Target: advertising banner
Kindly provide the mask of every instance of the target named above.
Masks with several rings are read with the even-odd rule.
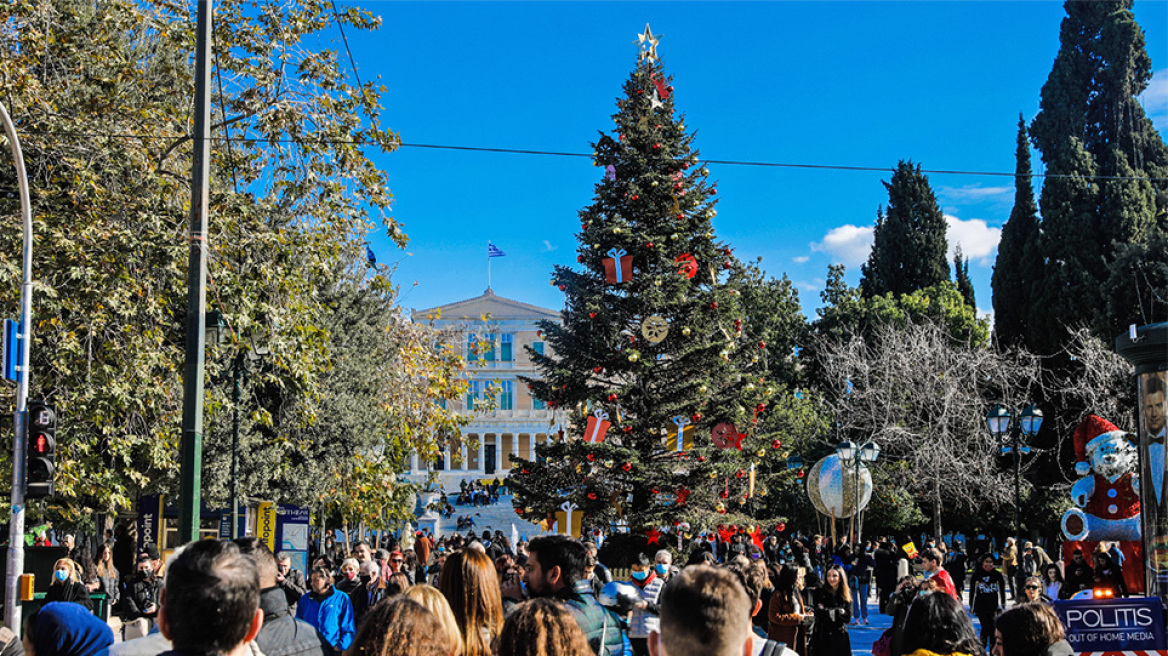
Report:
[[[276,542],[279,547],[275,550],[287,553],[291,559],[293,568],[297,569],[302,572],[307,572],[307,560],[309,540],[310,513],[309,509],[281,503],[278,508]]]
[[[139,496],[137,524],[137,551],[139,554],[147,543],[159,546],[159,535],[163,514],[163,499],[162,495]]]
[[[1165,648],[1164,623],[1160,599],[1152,597],[1103,600],[1055,601],[1053,607],[1066,629],[1067,640],[1075,652],[1112,652],[1161,650]]]
[[[256,538],[266,545],[273,553],[279,551],[276,547],[277,521],[277,512],[276,503],[269,501],[262,501],[258,503],[256,515],[256,529],[255,534]]]

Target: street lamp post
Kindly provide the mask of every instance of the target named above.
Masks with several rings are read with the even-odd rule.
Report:
[[[1017,421],[1014,421],[1010,409],[1000,404],[996,404],[990,408],[986,416],[987,425],[990,433],[1002,443],[1008,435],[1012,444],[1000,446],[1002,455],[1013,454],[1015,507],[1014,532],[1017,543],[1021,544],[1020,499],[1020,459],[1022,454],[1029,454],[1031,450],[1029,446],[1021,443],[1022,435],[1032,439],[1039,432],[1043,419],[1043,412],[1033,404],[1027,405],[1020,414]]]
[[[855,527],[852,532],[853,542],[853,548],[858,548],[859,544],[861,527],[860,518],[860,469],[862,463],[872,463],[876,461],[880,452],[880,446],[874,441],[870,440],[858,447],[851,440],[846,440],[837,445],[837,454],[842,464],[846,467],[852,467],[854,479],[855,502],[854,511]]]

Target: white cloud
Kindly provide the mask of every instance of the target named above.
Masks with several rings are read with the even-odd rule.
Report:
[[[962,220],[952,215],[945,215],[947,226],[947,239],[949,248],[948,259],[952,261],[956,246],[960,244],[964,256],[968,258],[979,266],[991,266],[1001,234],[1001,228],[989,227],[984,220],[978,219]]]
[[[543,243],[545,252],[550,252],[556,250],[556,247],[547,240],[543,240]]]
[[[954,203],[988,201],[1007,201],[1014,195],[1014,186],[983,187],[975,184],[958,187],[940,186],[936,188],[937,196],[948,202]]]
[[[834,263],[841,263],[849,267],[854,267],[864,263],[867,259],[873,243],[874,226],[856,226],[848,224],[831,229],[820,242],[814,242],[810,245],[813,252],[824,252],[831,257]]]
[[[1163,131],[1168,129],[1168,69],[1162,69],[1155,72],[1147,88],[1139,97],[1146,114],[1151,118],[1156,129]]]
[[[793,258],[794,263],[802,264],[808,262],[811,256],[799,256]]]

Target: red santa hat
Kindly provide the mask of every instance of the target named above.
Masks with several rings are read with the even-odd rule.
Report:
[[[1119,428],[1110,422],[1095,415],[1088,415],[1076,428],[1073,434],[1073,439],[1076,458],[1075,472],[1080,476],[1085,476],[1090,473],[1091,469],[1088,459],[1087,453],[1112,437],[1112,433],[1125,434]]]

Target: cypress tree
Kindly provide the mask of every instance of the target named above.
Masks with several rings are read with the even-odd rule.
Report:
[[[962,257],[962,251],[960,245],[955,248],[954,265],[954,282],[958,291],[964,300],[966,305],[971,308],[976,309],[975,294],[972,282],[969,275],[969,257]]]
[[[1015,201],[1009,218],[1003,226],[991,283],[995,316],[995,334],[999,344],[1012,346],[1026,343],[1027,320],[1033,294],[1033,286],[1042,279],[1042,256],[1038,249],[1039,227],[1036,204],[1031,181],[1031,163],[1025,120],[1019,115],[1016,156]]]
[[[890,182],[884,183],[889,195],[887,211],[878,211],[873,248],[867,263],[862,266],[861,291],[865,299],[890,293],[897,297],[950,280],[947,257],[946,221],[936,202],[934,194],[920,166],[903,160],[898,163]]]
[[[1043,236],[1039,243],[1046,264],[1043,279],[1033,286],[1028,343],[1040,352],[1052,353],[1060,349],[1070,326],[1091,325],[1107,340],[1138,309],[1114,307],[1107,312],[1102,287],[1110,272],[1118,245],[1146,240],[1156,213],[1168,207],[1164,183],[1153,184],[1149,177],[1163,177],[1168,168],[1168,150],[1136,99],[1151,80],[1151,63],[1145,49],[1143,35],[1131,11],[1132,0],[1111,0],[1091,2],[1065,2],[1066,17],[1061,24],[1060,49],[1041,94],[1041,108],[1029,131],[1048,171],[1040,200]]]

